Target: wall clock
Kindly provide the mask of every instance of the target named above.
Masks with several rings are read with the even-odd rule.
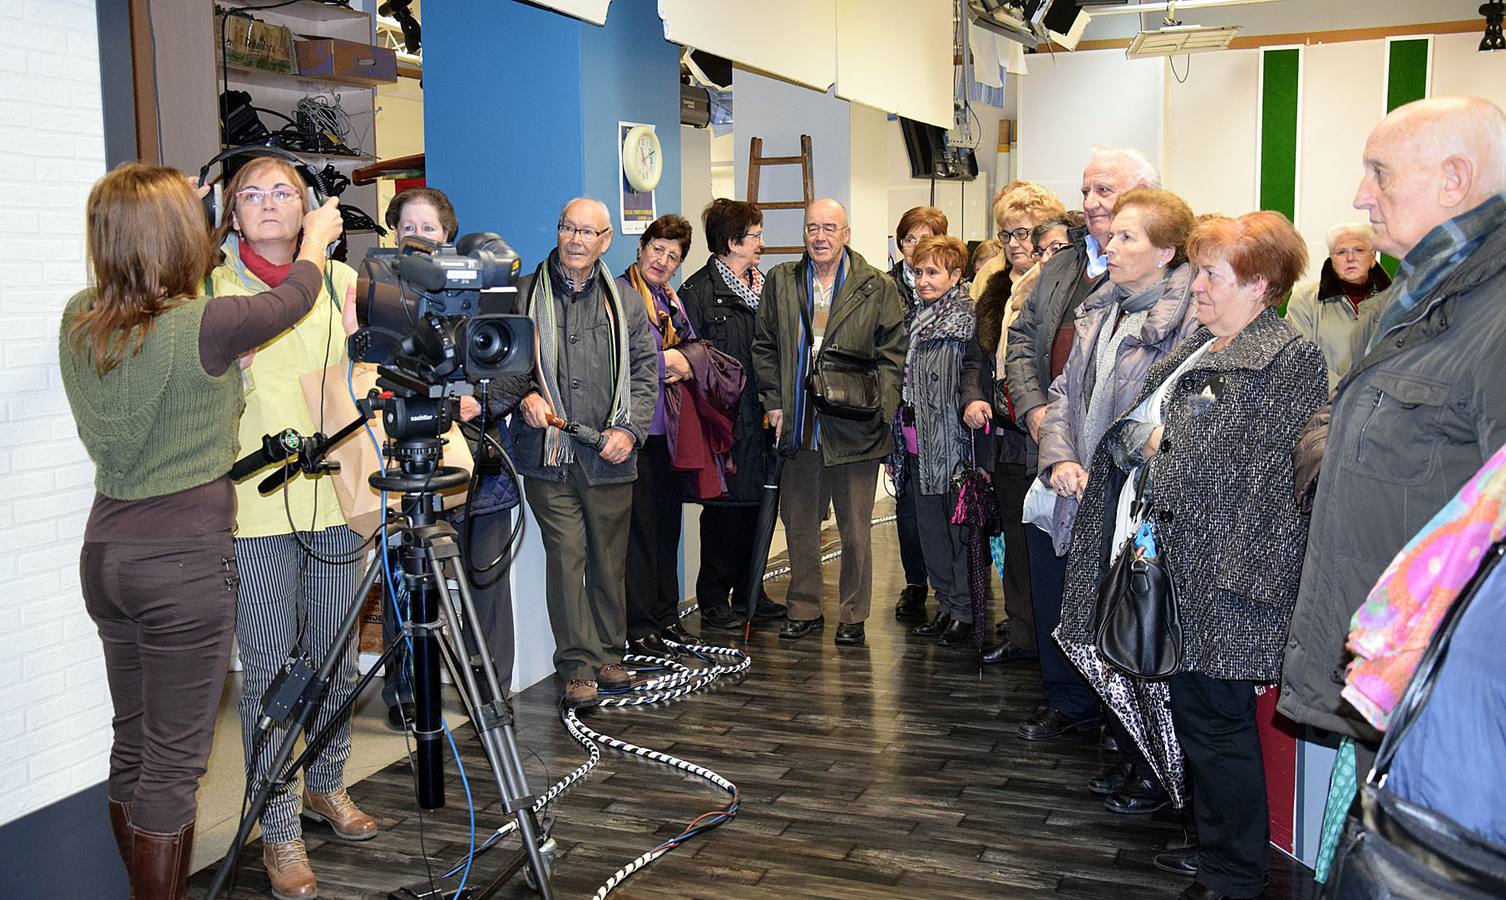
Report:
[[[653,128],[646,125],[637,125],[629,129],[623,140],[622,149],[622,164],[625,177],[630,186],[636,191],[647,193],[653,191],[661,180],[663,167],[663,156],[661,144]]]

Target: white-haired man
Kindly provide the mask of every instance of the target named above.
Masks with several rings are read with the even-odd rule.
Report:
[[[1042,265],[1039,279],[1009,330],[1006,363],[1007,388],[1017,417],[1036,441],[1047,407],[1047,389],[1065,366],[1075,334],[1073,323],[1079,304],[1108,277],[1106,252],[1114,204],[1121,193],[1140,186],[1160,187],[1159,174],[1143,153],[1132,149],[1097,149],[1085,167],[1081,186],[1086,227],[1069,232],[1071,245],[1058,251]],[[1042,740],[1102,724],[1098,696],[1067,659],[1051,635],[1059,623],[1066,559],[1055,554],[1050,533],[1028,524],[1026,530],[1037,641],[1046,706],[1019,725],[1018,734],[1028,740]],[[1108,785],[1111,794],[1122,785]],[[1033,443],[1029,463],[1034,468]]]
[[[1300,332],[1319,346],[1325,358],[1331,391],[1365,348],[1354,346],[1362,313],[1372,297],[1389,287],[1392,279],[1381,265],[1374,247],[1374,231],[1367,223],[1352,222],[1335,225],[1327,232],[1326,241],[1329,254],[1322,266],[1318,281],[1296,287],[1287,306],[1286,319]]]
[[[613,689],[628,687],[632,679],[621,663],[626,636],[625,565],[637,449],[646,437],[658,392],[658,353],[642,303],[619,295],[617,283],[599,259],[612,242],[611,214],[601,201],[581,197],[566,204],[557,223],[557,246],[532,274],[518,281],[518,310],[535,320],[538,362],[510,425],[516,469],[524,478],[524,492],[539,526],[546,557],[546,601],[556,645],[553,664],[565,684],[564,699],[573,705],[595,701],[598,685]],[[580,443],[549,422],[550,415],[585,425],[602,436],[595,446]]]
[[[1295,720],[1372,742],[1376,735],[1342,697],[1350,620],[1392,558],[1506,441],[1506,145],[1506,113],[1488,101],[1473,97],[1422,100],[1393,110],[1370,134],[1363,155],[1364,175],[1353,204],[1369,213],[1376,249],[1402,259],[1394,284],[1372,312],[1365,351],[1341,382],[1332,404],[1299,594],[1288,635],[1278,709]],[[1449,711],[1447,718],[1498,722],[1502,711],[1479,707],[1483,692]],[[1500,684],[1506,657],[1478,660],[1477,684]],[[1478,752],[1496,761],[1501,753],[1478,742],[1461,755]],[[1428,710],[1442,708],[1435,695]]]

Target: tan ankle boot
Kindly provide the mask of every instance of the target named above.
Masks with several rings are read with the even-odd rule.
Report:
[[[317,882],[309,864],[304,841],[300,838],[291,841],[276,843],[264,843],[263,862],[272,885],[272,894],[279,900],[306,900],[317,897]]]
[[[191,822],[174,833],[167,834],[144,831],[134,826],[130,826],[131,862],[128,868],[132,895],[139,900],[184,900],[187,896],[186,888],[193,837],[194,826]]]
[[[379,827],[374,819],[360,810],[350,798],[345,787],[330,793],[311,793],[306,788],[303,797],[304,814],[329,824],[339,838],[349,841],[364,841],[375,837]]]

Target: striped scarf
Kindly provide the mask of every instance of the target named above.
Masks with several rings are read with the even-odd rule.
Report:
[[[1494,195],[1476,207],[1436,226],[1408,253],[1400,265],[1366,352],[1374,349],[1388,333],[1404,325],[1423,299],[1432,293],[1457,264],[1474,252],[1491,232],[1506,223],[1506,193]]]
[[[559,342],[557,312],[549,268],[557,256],[553,253],[536,268],[526,312],[536,324],[535,333],[537,345],[536,376],[540,392],[558,415],[565,412],[558,383]],[[603,302],[613,329],[613,338],[611,347],[612,399],[609,415],[601,430],[612,427],[626,427],[630,419],[627,327],[615,279],[611,277],[603,263],[598,259],[594,276],[603,286]],[[573,440],[559,429],[551,426],[545,430],[542,465],[549,466],[564,466],[574,460]]]
[[[764,276],[756,266],[750,266],[749,272],[752,280],[751,288],[743,279],[738,277],[719,258],[713,257],[712,259],[726,284],[731,287],[751,310],[758,311]]]

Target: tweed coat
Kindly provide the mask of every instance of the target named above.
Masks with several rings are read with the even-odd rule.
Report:
[[[1176,586],[1184,640],[1182,669],[1221,679],[1271,681],[1279,675],[1286,629],[1294,605],[1306,541],[1307,520],[1293,501],[1291,452],[1303,425],[1326,397],[1326,368],[1320,349],[1267,308],[1220,353],[1208,353],[1180,377],[1167,398],[1163,450],[1151,459],[1151,506],[1160,527],[1158,535]],[[1125,417],[1113,424],[1093,456],[1088,486],[1074,528],[1057,640],[1128,730],[1180,804],[1182,759],[1170,720],[1168,684],[1131,678],[1107,666],[1097,654],[1090,625],[1097,586],[1107,568],[1105,533],[1124,478],[1112,471],[1136,463],[1144,433]],[[1132,410],[1213,335],[1203,326],[1151,367]]]

